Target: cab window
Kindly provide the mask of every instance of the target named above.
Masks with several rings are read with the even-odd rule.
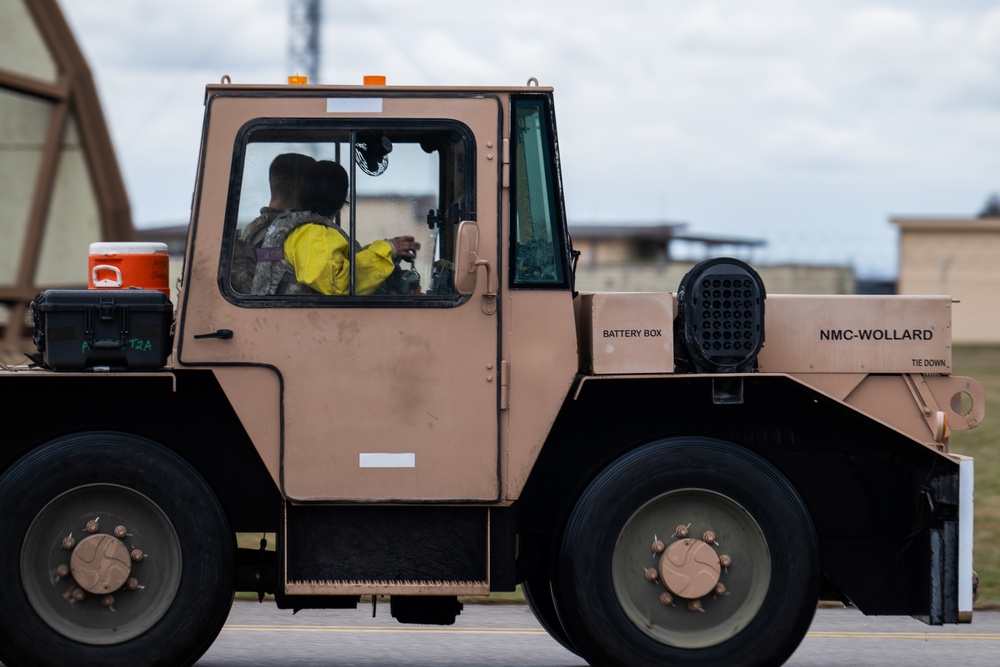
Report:
[[[230,197],[222,279],[223,291],[248,305],[279,300],[331,303],[368,300],[373,304],[407,302],[458,302],[453,280],[455,236],[459,221],[474,218],[473,190],[469,131],[457,123],[355,125],[341,127],[284,121],[260,121],[242,129],[234,157],[234,169],[241,175]]]
[[[512,284],[516,287],[531,287],[550,288],[567,286],[566,252],[567,244],[563,241],[558,169],[556,164],[551,115],[546,99],[539,96],[524,96],[513,99],[513,121],[512,190],[514,199],[512,232],[513,238]]]

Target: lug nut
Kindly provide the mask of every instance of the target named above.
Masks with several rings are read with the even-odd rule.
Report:
[[[657,580],[658,576],[658,571],[654,568],[645,568],[645,577],[648,581],[652,582]]]
[[[134,577],[130,577],[126,582],[125,587],[130,591],[134,591],[138,589],[139,585],[138,580]]]
[[[139,549],[134,549],[130,555],[131,559],[135,562],[139,562],[143,560],[145,556],[143,552]]]
[[[660,595],[659,600],[663,606],[671,606],[673,603],[673,598],[671,594],[667,592],[664,592]]]
[[[113,595],[106,595],[102,597],[100,602],[102,606],[106,607],[110,607],[114,604],[115,600]]]
[[[59,577],[62,578],[68,577],[70,573],[70,569],[67,565],[63,564],[57,567],[56,572]]]
[[[690,600],[688,603],[688,609],[693,612],[698,612],[702,610],[702,604],[700,600]]]
[[[79,602],[83,602],[86,598],[86,594],[83,589],[79,588],[75,588],[72,592],[72,596],[75,601]]]
[[[75,547],[76,543],[74,538],[70,535],[62,539],[62,547],[66,550],[71,550]]]
[[[89,520],[86,525],[86,531],[91,534],[96,533],[99,529],[99,523],[95,520]]]
[[[715,586],[714,591],[716,596],[723,596],[726,592],[726,588],[724,584],[720,583]]]
[[[723,555],[719,557],[720,566],[727,568],[731,565],[732,561],[731,557],[727,555]]]
[[[127,530],[125,526],[120,525],[115,527],[113,534],[118,538],[124,538],[127,534]]]
[[[683,538],[687,536],[689,532],[688,526],[681,524],[676,527],[674,534],[678,537]]]
[[[703,535],[703,541],[710,544],[715,544],[717,536],[714,531],[708,530]]]
[[[665,544],[661,540],[657,539],[652,543],[652,551],[658,554],[662,553],[665,549]]]

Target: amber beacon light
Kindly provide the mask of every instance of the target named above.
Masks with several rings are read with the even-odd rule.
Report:
[[[363,84],[366,86],[386,86],[386,77],[383,75],[364,75],[363,80]]]
[[[288,78],[288,84],[293,85],[304,85],[308,84],[308,76],[302,75],[289,75]]]

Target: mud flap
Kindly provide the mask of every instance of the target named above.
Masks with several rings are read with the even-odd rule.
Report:
[[[929,548],[930,563],[929,582],[929,616],[919,618],[930,625],[939,625],[958,622],[958,522],[948,521],[940,528],[930,529],[929,534],[930,543]]]
[[[928,532],[929,575],[928,580],[928,614],[915,617],[931,625],[938,625],[971,622],[972,616],[973,575],[972,568],[973,516],[973,459],[963,457],[960,463],[956,499],[958,506],[954,519],[942,521],[939,526],[930,528]]]

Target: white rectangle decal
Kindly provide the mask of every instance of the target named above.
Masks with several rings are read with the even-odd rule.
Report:
[[[382,113],[382,98],[367,97],[363,98],[327,98],[327,113]]]
[[[415,453],[360,453],[360,468],[415,468]]]

